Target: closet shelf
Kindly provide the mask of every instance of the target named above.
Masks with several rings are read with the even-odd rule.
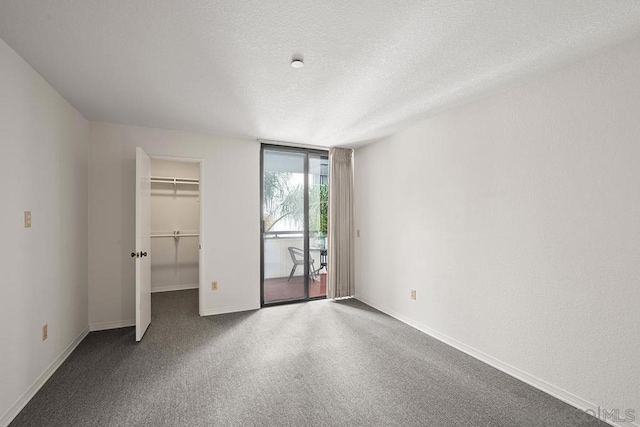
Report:
[[[165,177],[151,176],[150,181],[152,183],[173,184],[174,190],[177,196],[177,188],[178,184],[183,185],[181,184],[194,185],[199,186],[199,179],[184,178],[170,177]]]

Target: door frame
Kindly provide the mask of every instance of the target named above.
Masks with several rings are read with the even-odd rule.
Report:
[[[148,153],[151,160],[161,160],[188,163],[199,163],[199,197],[200,201],[199,212],[200,214],[199,223],[199,279],[198,290],[199,310],[199,315],[204,317],[204,299],[206,288],[204,285],[204,264],[205,232],[205,214],[204,201],[205,197],[204,186],[204,174],[205,162],[203,158],[187,157],[164,155],[159,155]]]
[[[311,154],[329,157],[329,150],[293,146],[289,145],[280,145],[262,142],[260,152],[260,194],[259,211],[260,231],[259,235],[260,241],[260,308],[308,301],[326,299],[326,295],[324,296],[309,298],[309,291],[309,225],[309,155]],[[279,151],[305,154],[304,171],[304,215],[305,221],[303,233],[304,268],[305,274],[305,297],[302,299],[279,301],[265,304],[264,297],[264,228],[263,215],[264,193],[264,153],[265,149],[275,150]]]

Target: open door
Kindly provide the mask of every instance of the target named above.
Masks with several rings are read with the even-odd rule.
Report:
[[[151,317],[151,280],[150,259],[148,255],[151,245],[150,231],[151,223],[150,219],[151,213],[150,205],[151,189],[150,179],[151,175],[151,158],[138,146],[136,152],[136,225],[135,229],[136,237],[135,253],[130,254],[136,258],[136,276],[135,280],[136,294],[136,342],[141,340],[150,323]]]

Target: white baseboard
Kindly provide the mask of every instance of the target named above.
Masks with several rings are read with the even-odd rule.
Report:
[[[88,326],[91,332],[104,330],[121,328],[135,326],[135,319],[129,319],[131,320],[126,320],[103,322],[92,323]]]
[[[52,375],[61,365],[79,344],[89,333],[89,327],[86,327],[81,331],[67,347],[44,371],[31,385],[23,394],[0,418],[0,426],[6,427],[20,412]]]
[[[246,305],[232,306],[210,309],[204,309],[200,314],[200,316],[206,316],[231,313],[246,311],[256,310],[260,309],[260,305],[250,304],[252,305]]]
[[[151,291],[152,293],[161,292],[175,291],[191,289],[198,289],[200,285],[196,284],[181,284],[177,285],[161,286],[156,287],[152,286]]]
[[[430,328],[380,304],[356,295],[356,299],[390,316],[395,318],[412,327],[493,367],[546,393],[574,407],[583,411],[592,411],[598,415],[601,411],[601,407],[585,400],[567,391],[523,371],[502,361]],[[633,422],[615,423],[609,420],[601,420],[611,425],[619,427],[624,426],[631,426],[640,427],[639,422]],[[636,413],[636,418],[640,415]]]

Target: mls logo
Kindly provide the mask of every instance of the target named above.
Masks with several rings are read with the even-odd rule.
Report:
[[[585,410],[586,413],[603,421],[610,421],[618,423],[630,422],[634,422],[636,418],[635,410],[631,409],[627,409],[622,415],[620,409],[617,408],[609,410],[598,407],[597,411],[593,410]]]

